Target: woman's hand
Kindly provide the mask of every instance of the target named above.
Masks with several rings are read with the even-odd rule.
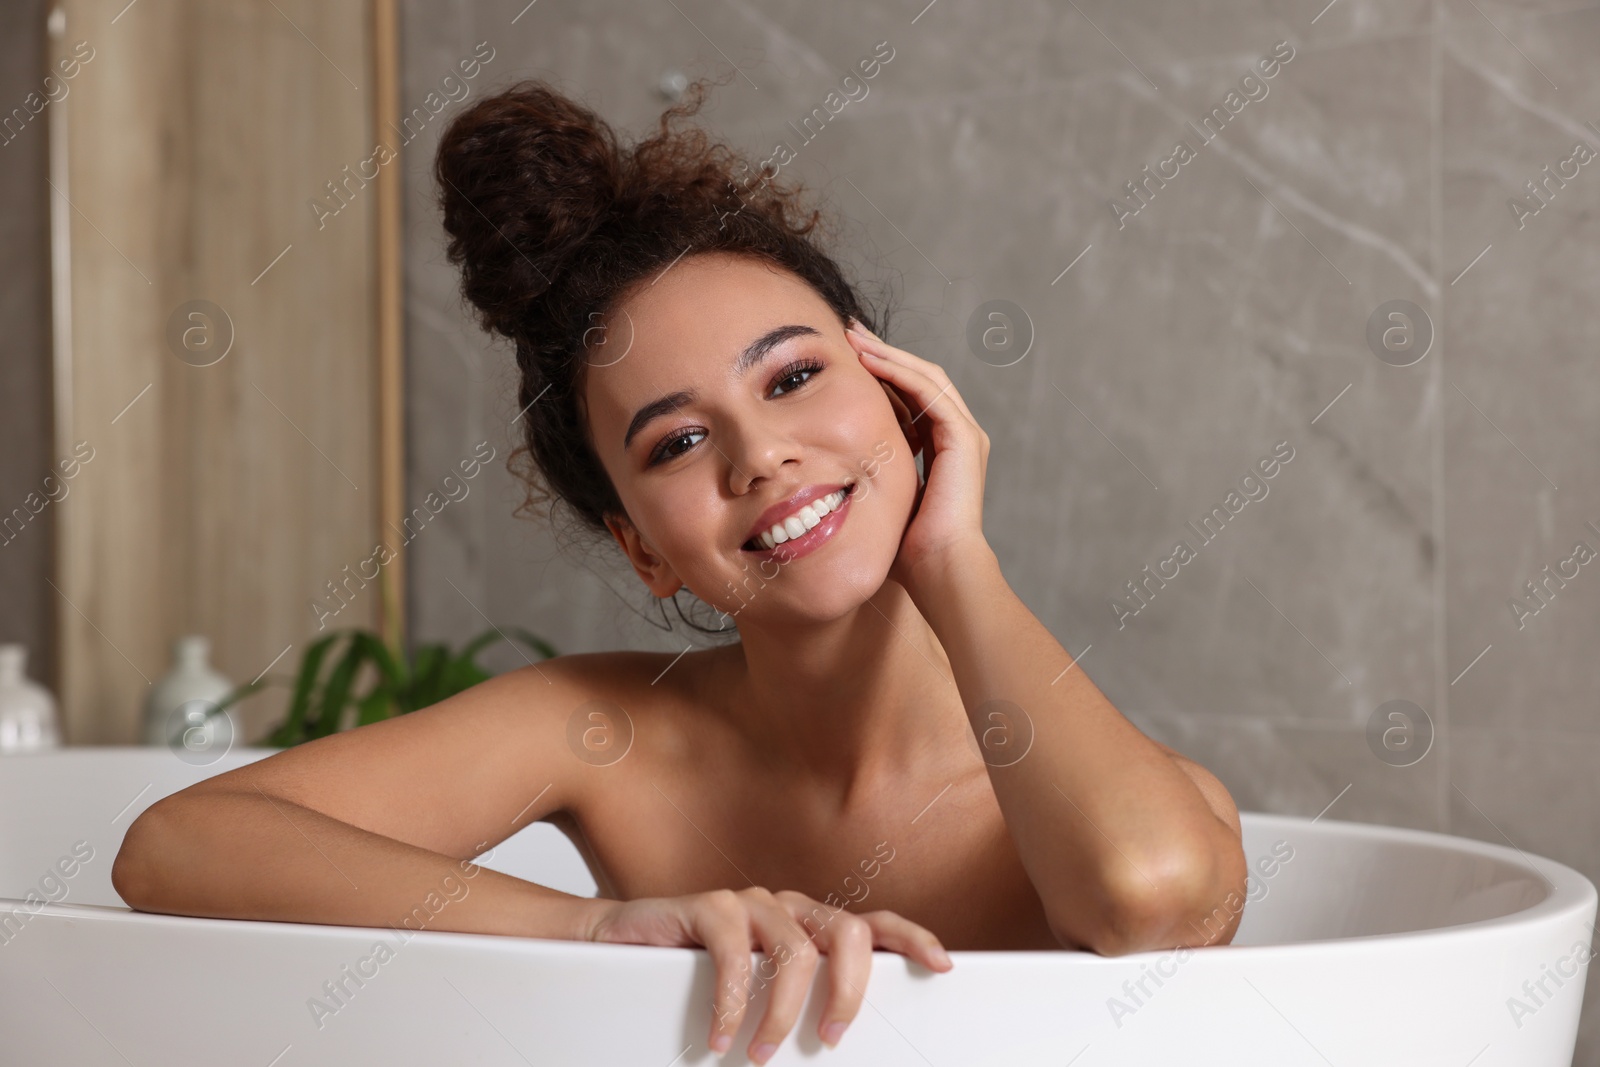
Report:
[[[941,367],[882,341],[854,319],[845,332],[868,370],[888,385],[902,403],[895,405],[914,457],[923,454],[924,475],[890,577],[913,592],[917,569],[925,562],[946,555],[950,549],[980,545],[987,548],[982,529],[982,502],[990,441]]]
[[[798,1019],[821,951],[830,955],[830,992],[819,1023],[819,1035],[831,1048],[860,1009],[875,947],[900,952],[939,972],[953,965],[933,933],[892,912],[881,910],[858,914],[824,904],[798,892],[752,887],[737,891],[725,889],[687,895],[613,902],[589,930],[588,941],[707,948],[715,966],[716,981],[709,1046],[719,1054],[726,1052],[741,1024],[745,1007],[754,992],[771,984],[771,1000],[749,1048],[748,1057],[760,1065],[769,1059]],[[750,953],[756,946],[768,954],[754,972],[750,972]]]

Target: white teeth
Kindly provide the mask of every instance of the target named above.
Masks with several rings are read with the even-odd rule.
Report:
[[[818,525],[823,517],[842,506],[847,491],[840,490],[802,506],[797,513],[772,526],[757,537],[757,541],[769,549],[801,535]]]

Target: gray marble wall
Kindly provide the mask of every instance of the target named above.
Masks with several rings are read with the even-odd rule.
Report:
[[[1219,2],[1196,6],[1112,0],[830,4],[678,1],[410,3],[404,9],[407,108],[483,40],[496,50],[474,93],[532,74],[555,79],[629,131],[643,131],[664,105],[653,89],[666,70],[736,75],[703,118],[758,159],[783,140],[799,151],[791,166],[837,212],[843,254],[871,293],[893,292],[899,316],[891,341],[944,365],[992,438],[985,525],[1013,587],[1133,722],[1216,771],[1243,808],[1426,828],[1517,846],[1600,876],[1596,638],[1600,636],[1600,567],[1567,562],[1578,541],[1600,551],[1600,394],[1594,288],[1600,269],[1600,162],[1569,161],[1578,142],[1600,150],[1600,6],[1558,0]],[[651,598],[611,552],[561,552],[547,528],[509,516],[518,490],[499,463],[415,541],[410,608],[418,636],[458,635],[491,619],[528,625],[568,652],[628,646],[681,650],[694,635],[654,628]],[[515,410],[507,351],[489,344],[461,310],[428,197],[432,127],[407,155],[411,489],[420,497],[482,440],[506,454]],[[1013,301],[1032,323],[1032,348],[1010,367],[977,358],[965,340],[970,316],[988,300]],[[1377,758],[1368,723],[1392,699],[1422,708],[1435,735],[1424,759],[1406,767]],[[869,89],[802,147],[793,129],[880,40],[895,50]],[[1600,982],[1591,982],[1578,1063],[1600,1060]],[[1209,542],[1188,530],[1216,505],[1237,512]],[[1141,604],[1127,589],[1148,568],[1173,575]],[[1282,441],[1293,456],[1268,479],[1246,478]],[[1269,80],[1256,65],[1286,41]],[[1404,320],[1386,318],[1391,300],[1415,305]],[[1180,537],[1194,558],[1165,564]]]

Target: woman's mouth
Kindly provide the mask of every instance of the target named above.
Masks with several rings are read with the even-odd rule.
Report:
[[[842,526],[850,507],[856,483],[850,483],[845,488],[802,507],[796,512],[741,546],[741,550],[762,559],[769,558],[788,563],[816,550],[829,540]]]

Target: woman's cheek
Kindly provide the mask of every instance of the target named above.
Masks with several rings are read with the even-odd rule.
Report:
[[[659,534],[659,539],[645,534],[645,539],[655,550],[657,555],[666,560],[680,579],[698,596],[705,587],[720,588],[721,559],[728,533],[724,527],[710,522],[722,506],[713,489],[703,497],[678,484],[670,495],[656,502],[651,529]]]
[[[861,472],[854,495],[857,505],[866,505],[868,509],[865,513],[880,516],[876,521],[883,524],[892,536],[887,543],[894,549],[912,517],[919,478],[908,446],[897,425],[891,435],[879,438],[858,462]]]

